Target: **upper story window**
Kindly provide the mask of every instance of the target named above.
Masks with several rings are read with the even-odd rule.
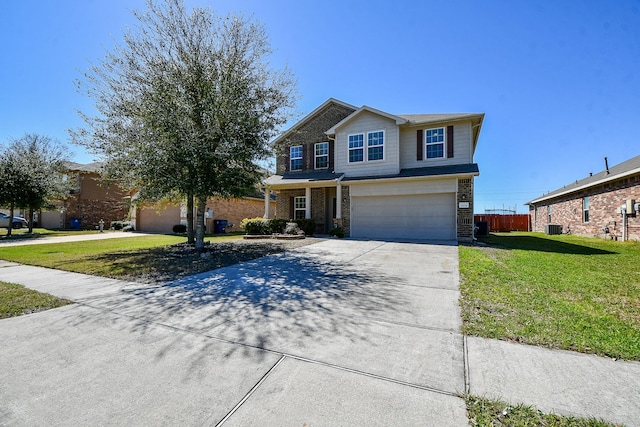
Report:
[[[443,158],[445,154],[445,131],[444,127],[440,128],[428,129],[425,132],[426,156],[427,159],[438,158]]]
[[[364,134],[355,134],[353,135],[349,135],[348,139],[349,157],[349,163],[360,162],[364,161]]]
[[[302,169],[303,146],[294,146],[290,147],[290,170],[293,171]]]
[[[374,132],[369,132],[367,135],[367,161],[384,160],[384,131],[378,131]]]
[[[315,143],[315,169],[324,169],[328,168],[329,164],[329,142],[323,142],[321,143]]]
[[[589,221],[589,197],[584,197],[583,200],[583,222],[588,223]]]

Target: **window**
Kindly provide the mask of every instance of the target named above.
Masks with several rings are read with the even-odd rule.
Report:
[[[364,134],[356,134],[354,135],[349,135],[349,163],[360,162],[364,161]]]
[[[298,197],[294,197],[294,219],[304,219],[305,217],[306,205],[306,199],[303,195]]]
[[[583,222],[587,223],[588,221],[589,223],[589,197],[584,197],[583,200]]]
[[[329,142],[323,142],[315,144],[315,169],[324,169],[328,168],[329,150]]]
[[[303,146],[291,146],[290,149],[290,171],[298,170],[302,170],[302,164]]]
[[[434,129],[427,129],[425,133],[426,155],[426,159],[437,158],[443,158],[445,150],[444,151],[445,137],[444,128],[436,128]]]
[[[370,161],[379,160],[383,160],[384,156],[384,131],[378,131],[376,132],[371,132],[367,134],[367,160]]]

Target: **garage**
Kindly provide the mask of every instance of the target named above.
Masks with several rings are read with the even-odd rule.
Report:
[[[456,224],[455,193],[430,194],[391,195],[377,196],[361,196],[351,197],[351,237],[391,239],[397,238],[404,239],[456,240]]]
[[[150,207],[141,208],[138,212],[138,216],[137,229],[140,231],[154,233],[172,233],[173,226],[180,223],[180,206],[168,206],[159,211],[156,208]]]

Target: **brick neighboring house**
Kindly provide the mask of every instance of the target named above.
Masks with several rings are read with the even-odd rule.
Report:
[[[629,206],[625,217],[618,209],[632,199],[640,203],[640,155],[582,179],[537,198],[527,203],[531,218],[532,230],[542,232],[548,224],[560,224],[564,233],[570,232],[574,234],[628,240],[640,240],[640,215],[635,210],[635,206]],[[623,227],[623,218],[626,222]]]
[[[359,107],[331,98],[273,141],[277,149],[276,174],[265,180],[265,185],[278,193],[277,219],[310,218],[315,220],[317,233],[328,232],[336,225],[342,226],[350,237],[367,238],[435,239],[468,241],[473,239],[473,178],[479,175],[478,166],[473,160],[484,116],[477,113],[394,115],[367,106]]]
[[[103,219],[107,228],[111,221],[121,221],[127,218],[129,210],[129,194],[116,185],[107,185],[102,182],[99,172],[101,163],[81,164],[70,162],[67,165],[69,179],[75,180],[76,184],[66,199],[54,201],[55,210],[43,210],[38,213],[39,225],[45,228],[71,228],[71,220],[79,220],[81,229],[94,229],[99,225],[99,220]]]
[[[225,199],[213,198],[208,198],[205,215],[207,233],[214,233],[214,220],[224,220],[228,221],[227,231],[241,231],[240,224],[243,218],[264,217],[266,208],[263,193],[257,193],[250,197]],[[178,204],[165,203],[158,207],[147,204],[134,207],[131,212],[131,220],[135,223],[136,230],[146,232],[171,233],[174,225],[187,223],[187,210],[185,204]],[[269,204],[270,216],[274,216],[276,207],[275,199],[271,196]]]

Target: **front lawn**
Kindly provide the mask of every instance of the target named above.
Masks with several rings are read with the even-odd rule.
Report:
[[[24,287],[20,285],[0,282],[0,319],[38,312],[67,305],[73,303],[72,301],[55,297],[51,295],[38,292]]]
[[[156,235],[75,242],[5,247],[0,246],[0,259],[32,265],[101,276],[147,283],[159,283],[185,276],[215,269],[283,251],[287,249],[312,243],[318,240],[310,239],[292,241],[268,240],[250,241],[242,239],[242,235],[217,235],[206,239],[208,243],[203,254],[197,254],[192,247],[185,244],[186,240],[185,236]]]
[[[629,360],[640,360],[640,244],[636,242],[618,242],[574,236],[549,236],[539,233],[494,233],[481,242],[487,246],[460,246],[461,300],[464,333],[485,337],[515,341],[535,345],[576,351]]]

